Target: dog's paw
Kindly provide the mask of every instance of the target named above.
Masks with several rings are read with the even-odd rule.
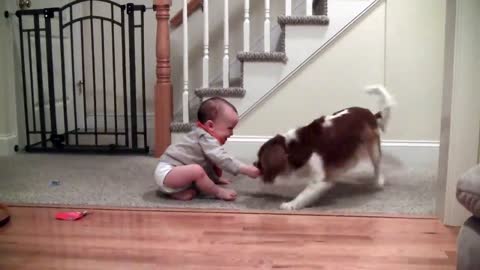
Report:
[[[298,209],[297,205],[291,202],[285,202],[280,205],[280,209],[285,210],[296,210]]]
[[[381,174],[377,177],[375,185],[376,188],[383,189],[383,188],[385,184],[385,179],[383,175]]]

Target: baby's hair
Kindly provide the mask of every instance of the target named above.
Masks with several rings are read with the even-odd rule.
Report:
[[[200,123],[204,124],[206,121],[211,120],[215,120],[222,109],[223,108],[221,107],[226,105],[233,109],[238,114],[237,110],[231,103],[224,99],[220,97],[213,97],[211,98],[206,100],[201,103],[197,113],[197,118]]]

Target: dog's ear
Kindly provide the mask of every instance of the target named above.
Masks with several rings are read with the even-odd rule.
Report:
[[[288,165],[288,158],[285,139],[283,136],[278,135],[266,142],[259,153],[259,159],[258,166],[262,173],[263,177],[263,181],[268,183],[272,183],[278,175],[287,169]]]
[[[296,169],[302,167],[310,158],[313,153],[313,151],[311,147],[307,145],[296,142],[291,142],[289,145],[289,153],[288,160],[291,165]]]

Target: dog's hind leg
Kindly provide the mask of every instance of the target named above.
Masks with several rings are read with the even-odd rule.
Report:
[[[301,209],[311,204],[320,197],[332,187],[333,183],[326,181],[326,176],[323,165],[323,161],[321,157],[317,154],[313,154],[310,159],[306,166],[308,166],[309,173],[304,177],[311,177],[310,181],[302,192],[296,196],[296,198],[289,202],[282,203],[280,208],[286,210],[292,210]]]
[[[380,140],[378,139],[373,142],[367,147],[368,149],[369,156],[371,160],[374,171],[375,186],[379,188],[383,188],[385,181],[384,177],[380,170],[381,156]]]

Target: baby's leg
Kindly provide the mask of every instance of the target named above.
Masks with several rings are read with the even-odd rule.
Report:
[[[189,185],[195,183],[198,189],[203,192],[207,194],[212,195],[224,200],[234,200],[236,197],[236,192],[232,190],[219,187],[209,178],[202,167],[196,164],[191,165],[179,166],[174,167],[166,176],[164,182],[165,186],[176,189],[177,188],[181,188]]]

